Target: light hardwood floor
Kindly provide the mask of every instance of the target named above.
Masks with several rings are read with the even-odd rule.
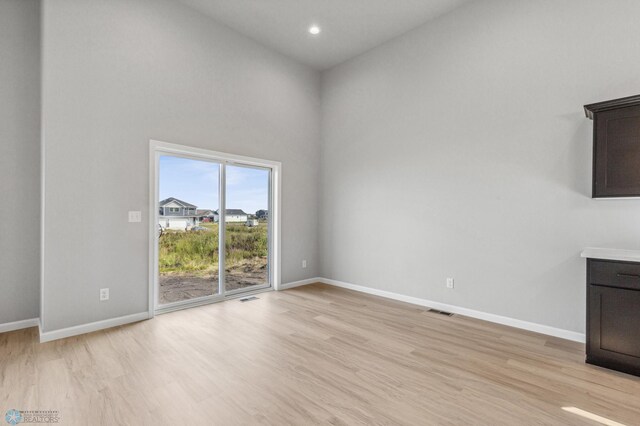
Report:
[[[584,364],[584,345],[459,316],[448,317],[428,312],[420,307],[319,284],[284,291],[259,294],[259,300],[243,303],[235,300],[162,315],[148,321],[43,344],[38,343],[36,329],[0,334],[0,415],[10,408],[26,410],[58,410],[63,425],[146,425],[319,424],[460,425],[599,424],[561,409],[573,406],[626,425],[640,425],[640,379]]]

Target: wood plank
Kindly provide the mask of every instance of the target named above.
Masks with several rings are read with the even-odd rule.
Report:
[[[640,424],[640,378],[585,364],[582,344],[456,315],[449,317],[431,313],[421,307],[320,284],[315,284],[283,291],[260,294],[258,300],[242,304],[236,300],[161,315],[152,320],[52,342],[40,344],[35,328],[0,334],[0,407],[28,410],[59,410],[62,424],[94,425],[234,424],[450,424],[528,424],[599,424],[561,408],[574,407],[625,425]]]

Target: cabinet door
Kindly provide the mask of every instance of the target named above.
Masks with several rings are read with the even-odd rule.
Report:
[[[640,291],[594,285],[589,285],[589,307],[587,353],[587,362],[635,374],[640,374]]]
[[[605,197],[640,196],[640,107],[636,106],[598,113],[595,117],[594,140],[594,149],[593,198]]]

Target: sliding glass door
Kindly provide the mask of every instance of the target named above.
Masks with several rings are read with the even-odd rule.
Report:
[[[273,218],[274,168],[257,164],[255,159],[245,165],[236,159],[229,160],[222,154],[164,144],[172,148],[151,148],[156,161],[153,165],[154,187],[153,239],[154,273],[153,309],[161,311],[217,301],[239,293],[271,287],[274,281],[273,261],[274,257]]]
[[[235,165],[226,165],[226,189],[225,193],[227,209],[225,216],[225,292],[235,292],[253,288],[269,286],[269,240],[270,228],[269,224],[270,198],[270,169]]]
[[[158,244],[158,305],[165,305],[213,296],[219,294],[219,228],[214,216],[220,205],[220,177],[222,164],[198,159],[161,155],[159,161]]]

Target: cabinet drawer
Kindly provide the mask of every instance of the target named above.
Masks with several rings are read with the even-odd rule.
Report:
[[[589,262],[588,278],[589,284],[608,286],[612,287],[636,290],[640,290],[640,264],[636,263],[627,262],[596,260],[590,259]]]

